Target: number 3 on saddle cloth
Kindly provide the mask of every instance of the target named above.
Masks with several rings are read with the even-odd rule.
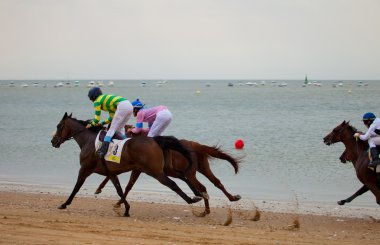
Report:
[[[115,135],[112,139],[107,152],[104,158],[107,161],[111,161],[116,163],[120,163],[121,155],[122,150],[125,143],[125,142],[131,138],[128,138],[123,140],[120,138],[115,134]],[[105,130],[101,130],[98,134],[95,141],[95,153],[101,147],[102,143],[103,142],[107,132]]]

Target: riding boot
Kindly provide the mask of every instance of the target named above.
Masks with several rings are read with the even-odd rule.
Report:
[[[371,168],[375,169],[376,167],[380,162],[380,161],[377,149],[376,147],[374,147],[370,148],[370,149],[372,161],[370,162],[368,167]]]
[[[101,158],[105,158],[104,157],[106,154],[107,153],[110,142],[108,142],[104,141],[102,144],[101,148],[95,153]]]

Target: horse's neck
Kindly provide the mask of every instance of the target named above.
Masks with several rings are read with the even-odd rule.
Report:
[[[84,126],[77,122],[73,120],[71,123],[72,125],[72,131],[73,133],[78,132],[80,133],[74,135],[73,137],[74,139],[78,144],[81,149],[89,142],[94,142],[94,141],[96,137],[97,133],[86,130]]]
[[[367,148],[363,144],[363,142],[358,142],[353,139],[351,140],[347,140],[342,143],[345,145],[347,152],[349,152],[350,158],[352,159],[350,159],[354,166],[355,166],[359,157],[362,153],[366,152]]]
[[[347,140],[342,143],[345,145],[347,152],[349,152],[350,157],[353,158],[350,160],[354,163],[357,160],[358,156],[358,150],[359,150],[355,141],[353,140]]]

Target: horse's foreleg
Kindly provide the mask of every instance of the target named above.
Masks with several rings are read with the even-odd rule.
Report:
[[[196,196],[202,196],[202,195],[197,187],[199,186],[188,178],[183,176],[180,176],[179,178],[186,183]]]
[[[132,188],[139,177],[141,173],[141,172],[136,170],[132,170],[129,181],[125,189],[124,194],[124,198],[126,198],[129,192]],[[115,205],[115,207],[119,207],[123,202],[123,201],[121,198]]]
[[[363,194],[369,190],[364,184],[360,189],[353,194],[353,195],[346,199],[338,201],[337,203],[340,205],[344,205],[345,203],[349,203],[357,197]]]
[[[204,200],[205,208],[204,215],[210,214],[209,198],[206,187],[201,183],[199,181],[196,177],[195,173],[194,175],[192,175],[188,176],[189,181],[195,185],[200,192],[200,194],[203,198]]]
[[[77,193],[79,191],[85,180],[91,173],[88,169],[82,168],[79,171],[77,181],[71,194],[65,203],[61,204],[58,208],[60,209],[64,209],[69,205],[71,204],[73,199]]]
[[[195,203],[201,200],[202,200],[202,198],[197,196],[193,198],[191,198],[184,193],[178,186],[176,183],[169,178],[163,173],[160,174],[152,176],[153,177],[159,181],[159,182],[173,190],[175,192],[185,200],[188,204]]]
[[[130,216],[129,213],[130,206],[126,200],[126,199],[123,194],[123,193],[118,177],[116,175],[113,175],[109,176],[116,189],[117,192],[125,206],[125,211],[124,215],[125,217],[129,217]]]
[[[103,191],[102,190],[108,182],[108,181],[111,179],[107,176],[98,187],[96,191],[95,190],[95,194],[99,194]]]

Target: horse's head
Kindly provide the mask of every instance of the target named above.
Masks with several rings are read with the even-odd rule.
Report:
[[[60,122],[58,123],[56,132],[55,133],[51,141],[53,147],[59,148],[61,144],[72,137],[72,130],[69,126],[68,120],[71,118],[72,114],[68,115],[67,112],[66,112]]]
[[[342,142],[345,140],[354,138],[353,136],[354,134],[357,130],[348,123],[350,122],[343,121],[343,122],[332,130],[329,134],[324,137],[324,142],[326,145],[330,145],[338,142]]]

